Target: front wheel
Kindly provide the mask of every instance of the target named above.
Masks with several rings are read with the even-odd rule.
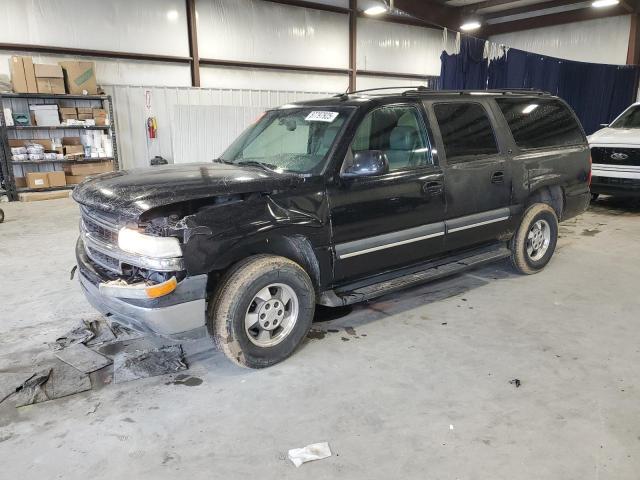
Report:
[[[544,268],[550,260],[555,250],[558,236],[558,220],[555,212],[551,206],[541,203],[537,203],[527,208],[519,227],[511,242],[511,262],[517,271],[524,274],[535,274]]]
[[[280,362],[292,354],[305,337],[311,327],[315,306],[315,291],[309,276],[298,264],[286,258],[272,255],[257,255],[238,262],[222,279],[208,307],[208,327],[216,343],[229,359],[240,365],[252,368],[264,368]]]

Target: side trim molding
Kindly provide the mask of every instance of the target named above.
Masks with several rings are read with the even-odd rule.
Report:
[[[444,222],[433,223],[398,231],[339,244],[335,245],[336,254],[339,259],[345,259],[377,251],[433,238],[440,237],[445,235],[445,226]]]

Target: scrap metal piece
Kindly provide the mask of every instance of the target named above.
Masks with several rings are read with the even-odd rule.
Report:
[[[52,346],[54,351],[63,349],[77,343],[85,343],[95,337],[95,334],[84,320],[80,324],[62,336],[56,339]]]
[[[95,336],[91,339],[86,342],[86,346],[96,346],[111,342],[116,340],[116,336],[112,330],[109,325],[103,318],[89,322],[89,325]]]
[[[123,350],[114,355],[114,383],[120,383],[138,379],[178,372],[187,368],[184,358],[183,347],[179,345],[164,345],[164,346],[139,349]]]
[[[37,375],[32,372],[25,372],[21,373],[0,373],[0,403],[1,403],[15,393],[24,387],[26,383],[32,380]]]
[[[53,364],[45,367],[30,377],[28,380],[18,387],[16,393],[10,397],[15,401],[15,406],[19,407],[47,401],[86,391],[91,389],[91,383],[89,377],[85,374],[81,372],[61,361],[55,360]]]
[[[70,365],[80,371],[87,374],[103,368],[113,362],[108,358],[92,350],[83,344],[79,343],[55,352],[55,356],[62,361]]]

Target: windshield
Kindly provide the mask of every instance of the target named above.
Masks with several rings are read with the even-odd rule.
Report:
[[[635,106],[628,109],[617,119],[609,126],[612,128],[640,128],[640,106]]]
[[[316,173],[322,170],[328,152],[353,109],[344,107],[314,107],[312,108],[295,108],[267,111],[261,118],[234,141],[221,157],[222,162],[238,164],[259,164],[265,167],[279,171],[289,171],[299,173]]]

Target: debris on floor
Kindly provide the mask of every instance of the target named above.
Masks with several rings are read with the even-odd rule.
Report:
[[[10,397],[15,403],[16,407],[24,406],[64,397],[92,389],[89,376],[81,372],[61,361],[57,360],[50,366],[44,367],[39,370],[21,385],[16,388],[16,393]]]
[[[116,336],[106,321],[102,319],[98,320],[87,322],[90,328],[94,334],[94,337],[86,342],[86,346],[96,346],[101,345],[105,343],[111,342],[116,340]]]
[[[56,351],[55,356],[62,361],[70,365],[83,373],[90,373],[100,369],[112,363],[112,360],[98,353],[81,343],[78,343],[66,348]]]
[[[32,372],[14,373],[5,372],[0,374],[0,403],[1,403],[13,394],[26,382],[32,378],[34,374]]]
[[[122,351],[114,355],[114,383],[120,383],[138,379],[173,373],[187,369],[184,357],[182,346],[178,345],[165,345],[158,347],[145,348],[141,349],[136,348]]]
[[[515,385],[516,388],[519,388],[521,386],[521,382],[520,379],[516,378],[509,381],[510,384]]]
[[[304,463],[316,460],[320,460],[332,456],[328,442],[325,442],[307,445],[306,447],[288,450],[288,457],[294,465],[298,468]]]
[[[85,320],[64,335],[56,339],[55,342],[51,345],[55,351],[63,349],[78,343],[85,343],[95,337],[95,334]]]

